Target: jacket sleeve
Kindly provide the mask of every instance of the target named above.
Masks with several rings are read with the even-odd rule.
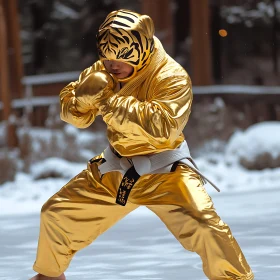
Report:
[[[62,120],[75,126],[79,128],[86,128],[90,126],[94,121],[98,113],[98,109],[86,110],[78,106],[75,96],[75,90],[77,87],[85,77],[94,71],[103,69],[101,61],[98,61],[90,67],[84,70],[80,75],[78,80],[70,83],[60,91],[60,105],[61,107],[60,116]]]
[[[108,126],[120,133],[125,137],[131,138],[130,135],[137,141],[137,137],[143,139],[143,137],[152,144],[160,145],[174,142],[181,133],[188,120],[190,113],[193,96],[191,82],[189,76],[183,75],[178,75],[171,77],[167,77],[161,81],[156,85],[149,101],[140,101],[136,98],[131,96],[121,96],[117,94],[108,99],[106,104],[101,107],[101,113]]]

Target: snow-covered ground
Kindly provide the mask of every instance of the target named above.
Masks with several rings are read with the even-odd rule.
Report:
[[[259,171],[246,169],[238,162],[242,158],[252,162],[259,160],[262,153],[269,153],[274,164],[280,156],[280,125],[276,122],[256,125],[245,132],[237,132],[229,142],[224,153],[220,154],[209,152],[200,157],[195,159],[202,172],[219,186],[221,193],[217,193],[210,185],[206,187],[213,199],[218,212],[223,219],[231,226],[233,232],[255,273],[257,280],[280,280],[280,168],[267,168]],[[76,255],[67,274],[69,280],[80,279],[104,279],[108,280],[129,279],[160,279],[164,280],[181,279],[201,280],[206,279],[201,270],[201,261],[196,254],[184,251],[178,243],[155,215],[143,207],[136,210],[103,235],[90,246]],[[30,174],[18,173],[14,182],[7,182],[0,187],[0,280],[24,280],[32,275],[32,264],[35,258],[39,224],[39,214],[42,204],[82,169],[86,168],[86,163],[71,163],[55,157],[41,162],[32,167]],[[37,179],[44,177],[44,173],[56,173],[59,178]]]

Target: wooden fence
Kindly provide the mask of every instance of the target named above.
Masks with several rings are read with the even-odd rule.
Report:
[[[264,121],[280,121],[280,87],[254,86],[230,85],[215,85],[211,86],[193,86],[194,98],[192,113],[189,122],[184,132],[192,145],[197,145],[209,139],[214,138],[227,139],[236,128],[244,129],[253,124]],[[30,126],[44,126],[48,115],[48,111],[50,106],[59,104],[59,93],[62,88],[70,82],[77,80],[79,76],[79,72],[71,72],[67,73],[62,73],[24,77],[22,81],[24,88],[24,97],[20,99],[14,99],[11,104],[12,112],[19,118],[27,115]],[[0,101],[0,110],[3,110],[3,106]]]

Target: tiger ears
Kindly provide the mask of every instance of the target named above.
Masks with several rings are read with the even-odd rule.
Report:
[[[149,39],[152,39],[154,35],[155,31],[153,20],[147,15],[141,15],[139,18],[139,26],[141,30],[142,31],[138,30]]]

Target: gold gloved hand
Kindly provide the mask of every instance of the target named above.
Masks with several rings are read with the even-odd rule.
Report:
[[[85,77],[83,81],[79,84],[75,91],[76,103],[77,109],[82,112],[87,111],[91,109],[98,109],[101,102],[109,97],[113,94],[113,90],[116,84],[116,83],[112,76],[108,72],[104,71],[94,71]]]

